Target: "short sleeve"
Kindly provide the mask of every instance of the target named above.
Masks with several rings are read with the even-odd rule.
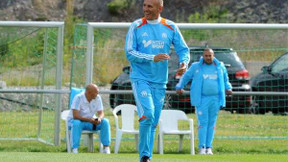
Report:
[[[80,110],[80,103],[81,97],[82,96],[79,95],[75,96],[72,102],[71,109]]]

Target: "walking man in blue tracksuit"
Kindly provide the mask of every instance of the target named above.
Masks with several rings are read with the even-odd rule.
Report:
[[[190,91],[191,105],[196,107],[196,111],[198,120],[198,127],[199,149],[199,154],[206,154],[213,155],[212,148],[212,144],[214,136],[215,131],[215,127],[218,114],[221,107],[225,107],[226,102],[225,98],[225,94],[230,95],[232,94],[232,87],[230,83],[228,78],[227,71],[223,63],[219,62],[214,56],[213,50],[209,48],[205,48],[203,55],[199,62],[193,63],[189,69],[185,73],[182,77],[179,82],[176,86],[176,91],[178,94],[182,94],[184,90],[183,89],[188,82],[192,80]]]
[[[131,66],[130,77],[134,96],[137,106],[139,118],[139,129],[140,133],[139,152],[139,157],[141,162],[149,162],[152,156],[155,131],[158,123],[162,107],[164,102],[166,85],[168,78],[168,68],[169,52],[171,44],[173,44],[176,52],[179,57],[179,65],[178,74],[182,75],[185,71],[190,59],[189,50],[177,26],[171,21],[160,17],[160,14],[163,8],[163,0],[144,0],[143,5],[144,17],[133,22],[130,27],[126,37],[125,52]]]

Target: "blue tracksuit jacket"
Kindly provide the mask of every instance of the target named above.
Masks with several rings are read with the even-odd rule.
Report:
[[[190,93],[191,105],[196,106],[200,106],[201,102],[202,87],[203,77],[202,78],[203,73],[201,72],[203,72],[201,67],[203,64],[204,59],[201,57],[200,61],[198,62],[193,63],[191,66],[181,78],[179,82],[176,86],[176,89],[183,89],[186,84],[191,80],[193,79],[190,89]],[[227,71],[223,63],[222,63],[214,57],[213,62],[216,64],[217,68],[218,79],[219,95],[219,105],[223,107],[227,106],[226,105],[225,90],[232,89],[232,87],[230,83],[229,84],[229,79],[227,73]]]
[[[175,50],[179,57],[179,63],[185,62],[188,65],[190,59],[189,50],[178,28],[172,21],[161,18],[160,23],[156,23],[154,24],[148,23],[146,19],[142,18],[137,20],[132,23],[127,34],[126,38],[125,51],[127,58],[130,62],[131,66],[131,70],[130,77],[133,80],[143,80],[155,83],[166,85],[168,78],[168,60],[157,62],[153,61],[155,55],[161,53],[165,53],[169,54],[169,51],[172,43],[174,46]]]

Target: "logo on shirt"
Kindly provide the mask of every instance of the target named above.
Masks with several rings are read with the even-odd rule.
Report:
[[[167,38],[167,34],[166,33],[162,33],[162,38]]]
[[[145,31],[142,35],[142,37],[148,36],[148,35]]]
[[[209,79],[214,80],[218,78],[218,76],[214,74],[203,74],[203,78],[205,79]]]
[[[164,48],[164,42],[162,41],[153,41],[152,44],[152,48],[157,48],[161,49]]]
[[[164,47],[164,41],[157,41],[147,40],[149,41],[143,40],[142,42],[144,47],[147,48],[151,43],[152,48],[163,49]]]
[[[152,42],[150,39],[149,41],[143,40],[142,42],[145,48],[149,46]]]
[[[141,96],[143,97],[147,97],[148,95],[147,90],[146,92],[145,90],[141,92]]]

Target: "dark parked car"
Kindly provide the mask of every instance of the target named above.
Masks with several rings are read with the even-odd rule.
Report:
[[[249,74],[237,54],[233,49],[229,48],[217,48],[213,48],[215,55],[215,57],[224,63],[227,69],[230,81],[233,87],[233,91],[250,91],[249,79]],[[166,94],[164,109],[180,109],[186,112],[193,112],[194,108],[190,104],[190,99],[189,95]],[[251,104],[251,96],[226,96],[227,101],[225,110],[233,112],[244,113],[248,112]],[[168,66],[169,72],[168,76],[167,91],[175,91],[175,87],[181,77],[175,74],[178,67],[178,59],[176,54],[172,54],[175,52],[172,50]],[[129,73],[130,67],[128,66],[123,68],[123,73],[118,76],[112,83],[111,90],[131,90],[131,85],[129,77]],[[110,104],[112,108],[120,104],[126,103],[130,103],[135,104],[134,100],[133,95],[129,94],[110,94]],[[199,60],[202,55],[205,47],[190,47],[190,53],[191,59],[189,65],[194,62]],[[191,83],[188,83],[184,90],[189,91]]]
[[[256,76],[251,80],[251,86],[253,91],[260,91],[283,92],[288,92],[288,52],[287,52],[274,61],[271,65],[262,67],[262,72]],[[287,114],[288,112],[288,97],[286,96],[255,96],[253,101],[255,102],[254,107],[255,105],[254,109],[255,113],[265,114],[266,112],[270,111],[276,114],[283,114],[283,113]]]

